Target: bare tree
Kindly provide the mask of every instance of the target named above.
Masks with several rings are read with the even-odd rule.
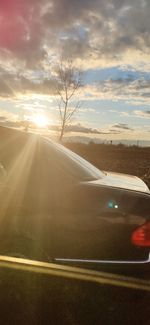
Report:
[[[65,132],[66,128],[71,121],[72,117],[77,110],[78,110],[80,106],[80,102],[79,99],[76,99],[78,94],[79,88],[80,88],[82,84],[81,80],[82,80],[82,71],[74,67],[73,63],[70,59],[66,61],[62,61],[57,65],[56,70],[56,94],[58,98],[58,105],[60,117],[61,125],[60,135],[59,140],[61,141]]]

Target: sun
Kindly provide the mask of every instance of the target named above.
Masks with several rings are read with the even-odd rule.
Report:
[[[33,122],[37,127],[42,128],[46,128],[48,124],[48,118],[44,115],[35,115],[32,119]]]

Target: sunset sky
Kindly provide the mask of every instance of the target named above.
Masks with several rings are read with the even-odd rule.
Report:
[[[0,124],[15,127],[19,126],[20,121],[28,119],[33,120],[38,127],[49,129],[49,133],[56,131],[59,124],[59,113],[53,88],[54,68],[60,57],[66,58],[72,58],[75,66],[83,69],[83,85],[78,95],[81,103],[80,108],[74,117],[68,129],[67,136],[83,136],[112,140],[119,139],[150,140],[150,14],[150,0],[37,0],[0,0]]]

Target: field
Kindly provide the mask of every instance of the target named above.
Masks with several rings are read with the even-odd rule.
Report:
[[[145,147],[145,148],[134,146],[129,147],[122,145],[112,145],[96,144],[92,143],[88,144],[74,143],[65,143],[66,147],[67,147],[80,155],[92,163],[101,170],[105,170],[125,173],[138,176],[144,180],[150,189],[150,147]]]

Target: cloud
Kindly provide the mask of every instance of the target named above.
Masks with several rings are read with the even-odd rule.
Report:
[[[122,131],[123,127],[121,128],[120,126],[120,130],[112,129],[114,128],[110,129],[106,127],[101,130],[97,129],[83,126],[83,125],[79,123],[77,124],[70,125],[66,127],[65,131],[69,133],[69,132],[78,133],[92,134],[99,135],[107,135],[120,134]],[[114,127],[115,129],[115,126]]]
[[[49,27],[51,23],[51,18],[54,13],[56,17],[55,26],[66,32],[66,36],[63,40],[63,47],[61,48],[62,41],[60,47],[64,53],[68,53],[68,50],[72,51],[75,57],[87,59],[87,64],[89,64],[89,60],[94,61],[98,64],[104,60],[112,63],[120,60],[123,63],[130,61],[134,65],[135,61],[147,61],[148,65],[149,41],[149,33],[150,29],[149,16],[149,6],[148,2],[131,0],[132,1],[120,1],[120,5],[118,5],[119,1],[114,0],[108,1],[98,0],[100,1],[55,1],[55,3],[49,17]],[[78,33],[79,27],[83,29],[84,27],[84,33]],[[146,57],[141,57],[142,53]],[[56,23],[59,20],[58,26]]]
[[[1,18],[0,21],[0,28],[2,32],[0,36],[0,48],[7,52],[12,53],[21,60],[25,60],[31,63],[37,62],[40,57],[41,60],[43,50],[42,46],[42,41],[44,33],[40,18],[42,6],[47,2],[44,0],[41,1],[37,0],[28,0],[24,1],[16,0],[1,0],[0,5]]]
[[[1,72],[0,70],[0,97],[9,98],[17,97],[19,95],[28,94],[26,93],[41,94],[54,95],[55,93],[55,81],[52,79],[46,79],[42,80],[32,79],[27,78],[22,75],[20,75],[2,70]]]
[[[82,125],[79,122],[78,124],[68,125],[65,130],[67,131],[65,132],[74,132],[85,133],[100,134],[105,134],[97,129],[95,129],[88,127],[86,127]]]
[[[19,0],[1,0],[0,5],[1,18],[0,21],[0,28],[2,32],[0,36],[0,45],[1,51],[8,55],[12,55],[22,61],[26,63],[27,66],[31,68],[40,66],[41,62],[45,60],[46,52],[56,55],[56,53],[71,54],[78,59],[82,59],[88,64],[95,61],[98,64],[103,61],[111,63],[119,61],[123,63],[131,60],[134,66],[134,61],[149,63],[149,48],[150,42],[149,37],[150,29],[149,10],[150,12],[149,0],[142,1],[132,0],[125,0],[121,1],[111,0],[106,1],[102,0],[32,0],[21,1]]]
[[[136,117],[148,119],[150,118],[150,110],[143,110],[145,111],[139,110],[134,110],[133,113]]]
[[[0,120],[3,121],[9,120],[13,121],[17,121],[18,119],[18,115],[14,113],[1,108],[0,109]]]
[[[127,78],[109,79],[101,81],[91,85],[92,84],[86,84],[84,88],[82,90],[82,96],[86,99],[91,100],[95,99],[104,100],[110,100],[117,101],[119,100],[136,105],[148,105],[149,107],[150,91],[150,79],[146,79],[143,77],[139,79],[134,79],[130,77]]]
[[[117,99],[130,100],[134,100],[135,102],[141,100],[141,102],[149,103],[150,93],[150,80],[147,80],[143,78],[139,79],[133,80],[129,78],[123,79],[124,78],[120,78],[118,79],[111,79],[106,81],[100,85],[100,90],[106,94],[109,95],[109,93],[113,97]]]
[[[17,128],[21,126],[21,124],[19,120],[18,121],[18,116],[9,112],[5,111],[4,112],[1,108],[0,111],[0,125],[2,126],[11,127],[15,127]]]
[[[111,79],[104,80],[100,82],[93,84],[86,84],[82,86],[80,90],[80,94],[81,108],[79,108],[79,114],[88,113],[95,113],[97,109],[93,108],[91,103],[90,106],[92,106],[88,108],[84,107],[86,102],[98,100],[110,100],[114,102],[119,101],[125,102],[134,106],[145,105],[148,109],[149,105],[150,91],[150,80],[143,77],[140,79],[135,79],[130,75],[125,78]],[[31,96],[33,95],[50,96],[54,98],[56,94],[55,90],[56,82],[52,75],[50,80],[44,77],[46,76],[39,77],[36,73],[31,76],[29,73],[28,78],[20,73],[19,75],[16,71],[11,72],[1,67],[0,72],[0,97],[2,98],[14,100],[21,98],[26,95]],[[148,117],[146,111],[142,111],[145,113],[139,113],[135,111],[134,115],[141,117]],[[129,113],[125,112],[121,113],[124,116],[129,116]],[[31,105],[28,105],[28,108],[31,109]],[[43,109],[39,104],[39,109]],[[23,107],[21,104],[19,108]],[[57,110],[56,106],[54,110]],[[45,109],[45,104],[43,108]]]
[[[117,127],[117,129],[126,130],[133,131],[135,130],[127,125],[128,124],[123,123],[119,123],[111,126],[116,129]]]

